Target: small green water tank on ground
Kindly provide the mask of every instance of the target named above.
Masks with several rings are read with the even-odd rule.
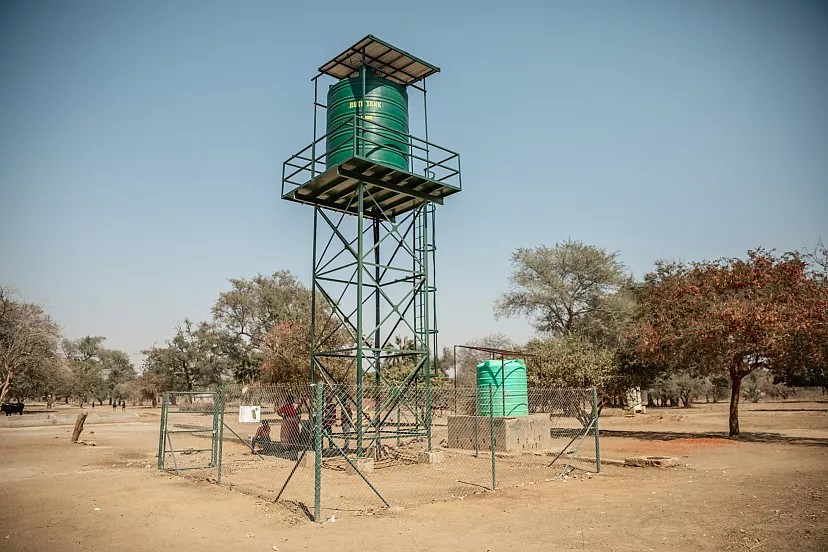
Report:
[[[524,360],[488,360],[477,365],[477,394],[478,416],[489,416],[492,412],[494,416],[528,416],[527,374]],[[489,392],[490,385],[492,398],[490,403]]]
[[[409,166],[408,159],[409,148],[408,141],[409,128],[408,97],[406,87],[382,78],[365,76],[365,94],[363,99],[363,83],[361,77],[343,79],[330,87],[327,96],[327,112],[326,167],[330,168],[347,160],[355,154],[379,163],[407,171]],[[360,139],[356,143],[358,151],[354,152],[354,114],[365,119],[357,121],[357,134]]]

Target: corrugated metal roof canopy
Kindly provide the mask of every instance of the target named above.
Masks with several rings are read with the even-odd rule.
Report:
[[[371,35],[367,36],[319,68],[320,73],[329,75],[338,79],[358,76],[360,67],[362,63],[362,54],[365,53],[365,63],[380,75],[404,85],[413,84],[431,75],[440,71],[439,67],[430,64]]]

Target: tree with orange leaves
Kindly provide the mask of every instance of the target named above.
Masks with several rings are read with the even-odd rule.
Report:
[[[310,312],[293,320],[286,320],[275,323],[266,333],[262,342],[262,362],[259,368],[259,380],[263,383],[308,382],[311,359],[311,327]],[[320,305],[317,311],[316,329],[324,336],[326,346],[335,349],[348,347],[352,342],[350,335],[343,327],[337,325],[338,318],[330,316],[330,310]],[[340,358],[333,357],[325,359],[324,368],[341,383],[347,383],[350,363]]]
[[[826,364],[825,343],[828,337],[828,279],[821,267],[808,263],[799,253],[787,253],[781,256],[759,249],[748,252],[747,259],[724,259],[687,264],[679,263],[659,263],[655,271],[647,275],[638,290],[639,312],[631,332],[635,350],[642,360],[671,370],[685,370],[701,375],[726,371],[731,381],[729,434],[734,437],[740,434],[738,410],[742,379],[759,367],[786,378]]]

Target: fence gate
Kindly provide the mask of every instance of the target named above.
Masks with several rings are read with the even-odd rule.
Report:
[[[185,470],[216,470],[216,482],[221,483],[222,444],[224,421],[224,401],[223,394],[219,392],[168,392],[163,394],[158,452],[158,469],[162,471],[172,471],[177,474]]]

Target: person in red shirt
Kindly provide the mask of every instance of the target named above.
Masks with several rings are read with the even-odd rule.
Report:
[[[299,443],[300,427],[299,413],[295,405],[295,401],[293,396],[288,396],[285,404],[275,411],[282,418],[280,434],[280,441],[284,444],[293,445]]]

